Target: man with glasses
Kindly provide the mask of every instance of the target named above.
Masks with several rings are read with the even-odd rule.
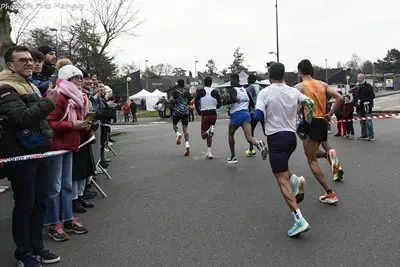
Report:
[[[46,98],[42,98],[39,89],[34,85],[28,82],[27,78],[32,75],[34,61],[28,48],[21,46],[9,48],[5,55],[5,62],[8,68],[0,73],[0,116],[7,117],[7,124],[0,140],[0,158],[6,158],[46,152],[50,149],[54,135],[46,119],[55,107],[55,102],[57,98],[57,91],[53,89],[48,89]],[[14,254],[19,266],[41,266],[40,263],[56,263],[61,259],[44,248],[42,232],[47,195],[48,181],[48,159],[32,159],[30,160],[21,160],[6,164],[6,172],[11,182],[14,195],[14,204],[12,226],[13,237],[17,248]]]

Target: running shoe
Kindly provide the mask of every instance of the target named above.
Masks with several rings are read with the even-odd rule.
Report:
[[[181,133],[177,133],[176,140],[176,144],[179,145],[181,144],[182,134]]]
[[[333,191],[329,194],[325,193],[324,195],[319,197],[319,199],[322,203],[333,204],[337,203],[338,201],[336,194]]]
[[[213,137],[215,128],[214,125],[211,125],[209,129],[207,131],[208,137],[211,138]]]
[[[298,177],[294,183],[291,183],[293,193],[296,198],[296,202],[299,204],[300,203],[304,200],[304,192],[305,178],[302,176]]]
[[[329,163],[331,167],[332,174],[334,174],[335,175],[338,171],[340,167],[339,158],[338,160],[337,151],[334,149],[332,149],[327,152],[327,158]]]
[[[207,153],[206,158],[209,159],[213,159],[213,156],[211,152],[209,153]]]
[[[293,237],[305,232],[309,231],[311,227],[310,226],[307,221],[303,218],[299,219],[301,220],[296,221],[293,227],[288,231],[288,235],[289,237]]]
[[[368,137],[364,136],[366,137],[363,136],[361,136],[356,139],[358,140],[368,140]]]
[[[235,164],[239,162],[238,161],[236,157],[231,157],[227,158],[227,163],[231,164]]]
[[[368,137],[368,141],[375,141],[375,138],[373,137]]]
[[[66,232],[78,234],[84,234],[88,233],[88,230],[79,222],[77,218],[74,218],[70,221],[66,221],[64,224],[64,228]]]
[[[186,146],[184,156],[189,156],[190,154],[190,146]]]
[[[256,151],[253,149],[254,150],[249,151],[251,150],[247,150],[245,153],[247,157],[251,157],[256,155]]]
[[[333,179],[335,181],[342,181],[343,179],[344,172],[342,168],[343,167],[339,167],[337,172],[338,173],[334,174]]]
[[[41,263],[36,260],[37,259],[30,255],[25,255],[25,256],[19,259],[17,259],[17,263],[18,267],[41,267],[42,265]]]
[[[259,141],[258,143],[260,151],[261,151],[261,155],[263,160],[266,160],[268,154],[268,150],[266,146],[264,141]]]
[[[61,223],[55,225],[53,225],[50,227],[48,235],[50,235],[48,236],[54,240],[54,241],[61,242],[65,241],[69,239],[69,237],[65,232]]]
[[[34,255],[37,261],[43,264],[52,264],[57,263],[60,261],[60,257],[52,253],[48,250],[43,249]]]

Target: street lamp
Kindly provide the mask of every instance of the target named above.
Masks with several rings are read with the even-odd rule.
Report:
[[[328,72],[327,61],[329,60],[325,59],[326,65],[326,83],[329,84],[328,79]]]
[[[129,81],[130,83],[132,79],[130,78],[132,77],[127,77],[126,82],[126,90],[127,96],[126,103],[128,103],[129,97]]]
[[[148,77],[147,64],[149,61],[150,60],[145,60],[145,67],[146,81],[146,90],[148,90]]]
[[[279,62],[279,55],[275,52],[272,51],[267,54],[272,54],[276,55],[277,59],[277,62]]]
[[[50,31],[55,32],[56,32],[56,54],[58,57],[58,30],[55,28],[49,28]]]
[[[200,62],[196,60],[194,63],[195,63],[195,76],[197,79],[197,63]]]
[[[276,7],[275,5],[276,9],[276,37],[277,47],[276,51],[278,52],[275,53],[277,57],[277,62],[279,62],[279,34],[278,17],[278,0],[276,0]]]

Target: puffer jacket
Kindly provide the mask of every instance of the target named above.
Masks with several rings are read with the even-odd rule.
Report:
[[[49,99],[40,97],[39,90],[25,78],[8,70],[0,72],[0,116],[7,116],[7,123],[4,132],[0,140],[0,157],[11,157],[37,153],[48,152],[53,142],[54,134],[48,123],[46,118],[52,111],[55,107],[54,103]],[[15,134],[24,129],[33,130],[40,130],[41,134],[46,138],[47,142],[44,146],[39,149],[32,151],[27,151],[20,143]]]

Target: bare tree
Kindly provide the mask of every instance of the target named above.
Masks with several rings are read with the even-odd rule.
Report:
[[[6,0],[1,2],[2,5],[6,5],[12,8],[1,8],[0,11],[0,70],[5,67],[4,59],[3,57],[5,53],[8,48],[14,45],[14,44],[11,38],[11,33],[12,29],[10,21],[10,14],[19,12],[17,8],[15,8],[15,2],[17,1],[11,0]]]
[[[41,9],[42,5],[37,4],[34,0],[23,0],[15,5],[19,12],[12,15],[11,18],[12,24],[14,29],[13,33],[15,40],[15,44],[18,45],[25,34],[27,30],[30,25],[37,17]]]
[[[127,34],[134,35],[134,30],[143,22],[138,19],[138,15],[139,11],[135,6],[136,5],[135,0],[91,0],[91,9],[95,17],[99,22],[102,28],[101,36],[101,41],[100,48],[98,54],[102,56],[106,49],[111,43],[114,40],[122,34]]]
[[[121,77],[122,76],[126,76],[135,72],[139,70],[138,66],[133,62],[129,63],[127,63],[122,65],[120,68]]]

